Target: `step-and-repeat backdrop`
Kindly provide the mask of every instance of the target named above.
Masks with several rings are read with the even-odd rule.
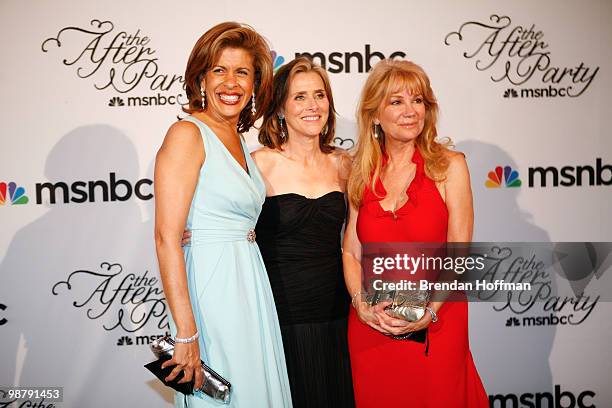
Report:
[[[165,133],[185,102],[182,72],[195,39],[214,24],[228,20],[250,23],[270,41],[276,67],[299,55],[310,55],[329,71],[338,110],[337,146],[349,149],[354,145],[356,104],[368,70],[382,58],[405,58],[421,64],[430,76],[441,107],[440,135],[451,137],[469,162],[475,203],[475,241],[612,241],[611,200],[612,169],[611,116],[612,3],[606,0],[582,2],[563,0],[493,2],[483,1],[313,1],[300,3],[275,1],[85,2],[67,0],[30,2],[3,0],[0,4],[1,71],[0,216],[0,386],[63,386],[64,402],[59,407],[169,406],[173,396],[141,366],[153,358],[147,344],[168,331],[168,310],[160,284],[153,243],[153,161]],[[612,370],[610,303],[588,293],[596,278],[577,296],[511,305],[483,303],[470,304],[470,335],[473,354],[491,401],[495,407],[612,407],[609,374]],[[31,398],[28,406],[50,406],[48,400]],[[256,132],[248,135],[251,147],[256,148]]]

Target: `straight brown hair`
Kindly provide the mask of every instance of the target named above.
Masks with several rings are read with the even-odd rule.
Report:
[[[291,82],[297,73],[304,73],[313,72],[317,74],[321,77],[329,104],[329,114],[327,122],[319,138],[319,146],[321,151],[325,153],[331,153],[335,148],[332,143],[335,135],[336,113],[329,78],[325,70],[308,58],[304,57],[299,57],[280,68],[274,76],[273,85],[272,100],[264,114],[264,119],[259,134],[258,139],[261,144],[272,149],[281,149],[284,142],[281,137],[281,126],[278,119],[278,115],[282,110],[288,97],[289,87]],[[283,130],[287,135],[287,128]]]
[[[266,111],[271,98],[270,92],[273,78],[273,71],[271,53],[266,40],[251,27],[245,24],[234,22],[224,22],[213,27],[201,36],[195,44],[188,61],[185,74],[185,87],[188,100],[187,106],[183,106],[183,111],[190,114],[203,111],[202,100],[200,89],[201,80],[209,69],[217,62],[223,50],[227,48],[236,48],[245,50],[253,56],[255,73],[254,93],[255,91],[257,112],[254,116],[251,111],[251,99],[240,114],[237,129],[239,133],[247,132],[262,115]]]

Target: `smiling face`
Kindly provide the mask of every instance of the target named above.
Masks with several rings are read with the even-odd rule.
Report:
[[[426,109],[423,97],[417,93],[410,93],[406,86],[392,93],[382,101],[379,111],[378,118],[374,124],[380,124],[386,136],[384,137],[403,142],[414,140],[420,135],[423,130],[425,122]]]
[[[254,87],[255,71],[253,57],[248,51],[240,48],[225,48],[221,53],[218,60],[206,73],[201,83],[201,87],[206,91],[206,111],[229,122],[237,122],[241,112],[250,100]]]
[[[289,137],[297,136],[318,137],[327,123],[329,115],[329,102],[323,81],[319,75],[315,72],[303,72],[295,74],[290,83],[286,100],[284,106],[284,114],[287,126]]]

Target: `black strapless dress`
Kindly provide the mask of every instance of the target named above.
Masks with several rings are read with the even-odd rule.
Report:
[[[354,407],[354,400],[347,340],[347,321],[350,299],[344,284],[341,254],[341,231],[346,215],[346,205],[343,192],[333,191],[315,199],[311,199],[292,193],[266,197],[256,228],[257,241],[268,273],[278,313],[294,407]]]

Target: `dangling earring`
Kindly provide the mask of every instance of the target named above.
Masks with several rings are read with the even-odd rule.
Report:
[[[205,110],[206,106],[206,96],[205,92],[203,88],[201,88],[201,101],[202,109]]]
[[[283,124],[284,116],[281,112],[277,113],[277,114],[281,131],[280,135],[282,143],[283,142],[285,141],[287,137]]]
[[[377,130],[378,126],[379,125],[375,124],[373,126],[373,136],[375,139],[379,139],[378,128]]]
[[[256,104],[255,106],[256,101],[255,98],[255,94],[253,90],[252,96],[252,100],[251,98],[252,105],[251,110],[252,116],[255,116],[257,112],[256,109]]]

